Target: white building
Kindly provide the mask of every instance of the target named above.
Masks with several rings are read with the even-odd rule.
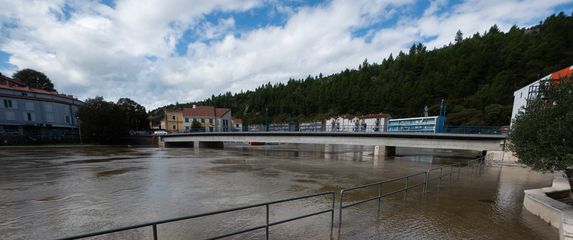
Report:
[[[527,106],[528,101],[536,97],[539,93],[543,93],[543,89],[547,89],[553,82],[561,80],[561,79],[570,78],[573,76],[573,66],[568,67],[558,71],[550,74],[540,79],[525,86],[514,92],[514,99],[511,118],[511,125],[517,116],[520,111]]]
[[[326,132],[351,132],[354,127],[354,121],[355,116],[351,115],[340,115],[342,116],[332,117],[330,118],[325,121],[325,127]]]
[[[360,130],[364,132],[384,132],[387,130],[387,126],[388,122],[391,118],[392,117],[388,114],[384,114],[380,113],[381,114],[370,114],[362,116],[359,117],[360,123]]]
[[[388,121],[392,117],[388,114],[381,114],[370,114],[361,116],[345,115],[330,118],[325,121],[325,130],[328,132],[385,132]]]

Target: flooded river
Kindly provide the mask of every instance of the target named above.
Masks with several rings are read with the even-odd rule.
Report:
[[[81,148],[28,148],[0,150],[0,239],[55,239],[84,233],[185,216],[280,199],[328,191],[337,191],[335,228],[331,236],[329,213],[271,227],[269,236],[273,239],[455,239],[558,239],[557,230],[522,208],[523,189],[550,186],[552,176],[517,167],[489,167],[477,172],[467,168],[461,170],[460,177],[452,180],[445,178],[439,186],[435,183],[429,187],[430,192],[424,195],[419,188],[410,192],[406,201],[399,195],[384,199],[379,214],[376,201],[345,209],[342,228],[338,229],[338,193],[341,189],[424,171],[428,168],[467,160],[456,155],[471,156],[475,153],[436,152],[411,149],[399,149],[397,157],[373,157],[372,148],[351,146],[295,145],[250,146],[238,144],[227,144],[224,150],[202,148],[198,151],[188,148],[105,148],[101,147]],[[265,207],[209,217],[158,225],[159,239],[199,239],[259,225],[265,222]],[[272,206],[270,222],[326,209],[331,206],[328,198],[321,197]],[[151,229],[145,228],[114,234],[102,239],[152,239]],[[264,239],[264,230],[238,236],[234,239]],[[365,199],[375,193],[370,190],[347,196],[350,201]]]

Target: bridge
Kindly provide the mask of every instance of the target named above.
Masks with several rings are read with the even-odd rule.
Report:
[[[224,142],[255,142],[278,143],[321,144],[329,145],[333,144],[352,145],[375,146],[374,154],[394,155],[396,147],[404,147],[480,151],[484,153],[487,151],[496,151],[503,150],[505,143],[506,135],[476,134],[414,133],[350,133],[346,132],[342,133],[324,132],[206,132],[202,133],[188,133],[172,134],[160,136],[159,143],[160,147],[191,146],[197,149],[201,146],[206,147],[222,148]]]

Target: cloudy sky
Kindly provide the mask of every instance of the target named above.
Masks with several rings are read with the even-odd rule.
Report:
[[[84,99],[95,96],[103,96],[110,101],[127,96],[150,109],[171,103],[201,100],[215,94],[252,89],[266,82],[278,82],[310,75],[329,74],[348,68],[355,68],[366,58],[371,62],[379,62],[390,54],[409,48],[415,42],[421,42],[431,48],[442,46],[452,41],[458,28],[467,36],[477,32],[483,32],[496,23],[504,32],[513,25],[532,26],[551,14],[563,11],[570,15],[573,11],[573,0],[476,0],[456,1],[374,0],[367,1],[357,0],[309,1],[295,0],[111,0],[99,1],[77,0],[0,0],[0,72],[8,76],[19,69],[30,68],[43,72],[50,77],[59,91]]]

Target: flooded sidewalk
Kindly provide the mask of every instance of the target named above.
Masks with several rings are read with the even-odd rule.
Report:
[[[27,149],[7,150],[0,152],[0,236],[4,239],[50,239],[219,210],[263,202],[328,191],[337,191],[336,204],[338,208],[338,193],[341,189],[424,171],[431,167],[466,161],[474,153],[460,152],[438,152],[415,149],[399,149],[396,157],[373,157],[371,148],[351,146],[297,145],[252,146],[238,144],[226,146],[224,150],[202,148],[199,152],[186,148],[129,148]],[[485,168],[479,172],[463,169],[459,178],[450,182],[446,178],[439,188],[434,183],[427,194],[411,191],[406,202],[400,194],[383,200],[381,211],[377,213],[377,202],[368,203],[345,209],[342,229],[335,228],[332,236],[330,232],[330,214],[325,214],[271,227],[270,239],[413,239],[558,239],[557,231],[522,208],[523,190],[551,185],[551,175],[543,174],[518,167]],[[205,238],[264,223],[264,208],[161,225],[158,228],[160,239]],[[271,222],[329,207],[328,201],[324,199],[312,199],[273,207]],[[139,229],[113,235],[108,239],[151,239],[151,229]],[[264,230],[238,236],[234,239],[260,239],[264,237]],[[366,199],[373,192],[365,192],[352,197],[356,199]]]

